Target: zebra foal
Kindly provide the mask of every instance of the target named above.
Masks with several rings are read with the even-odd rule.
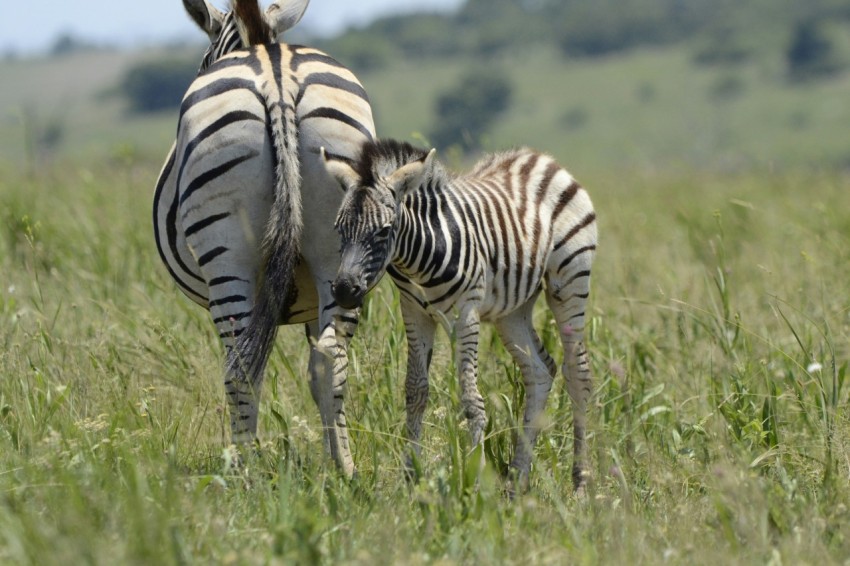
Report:
[[[323,52],[308,47],[276,43],[277,36],[300,21],[309,0],[278,0],[261,13],[258,0],[232,0],[229,11],[221,12],[205,0],[183,0],[186,11],[211,40],[197,77],[189,87],[182,101],[176,139],[157,181],[153,209],[154,232],[160,257],[182,292],[209,311],[227,353],[224,382],[229,409],[232,441],[241,444],[256,439],[259,400],[264,370],[279,324],[306,323],[310,347],[311,392],[321,415],[326,446],[345,474],[354,474],[343,401],[346,383],[347,345],[357,323],[357,313],[337,306],[329,285],[338,268],[339,256],[333,224],[335,211],[343,196],[337,183],[326,173],[318,156],[322,145],[339,159],[353,159],[364,141],[374,138],[373,118],[365,90],[351,72]]]
[[[526,408],[511,465],[521,486],[526,485],[541,417],[558,368],[531,324],[533,307],[542,289],[559,327],[564,354],[563,370],[572,404],[574,441],[573,483],[576,490],[585,487],[587,471],[585,453],[586,407],[591,391],[591,378],[583,336],[591,267],[597,244],[596,216],[587,192],[549,156],[525,148],[488,156],[466,174],[450,175],[430,153],[390,139],[365,143],[356,163],[352,164],[324,155],[325,166],[347,191],[335,221],[342,243],[341,266],[332,287],[338,304],[355,309],[361,304],[365,294],[388,271],[399,288],[408,345],[408,361],[405,387],[407,415],[406,432],[411,445],[411,458],[420,452],[419,442],[428,392],[428,374],[436,326],[442,320],[453,320],[461,401],[469,423],[473,446],[482,442],[486,421],[484,402],[477,386],[479,327],[481,321],[491,321],[522,372],[526,393]]]

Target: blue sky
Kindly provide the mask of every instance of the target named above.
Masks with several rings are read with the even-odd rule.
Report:
[[[46,49],[58,35],[66,32],[83,39],[130,45],[185,38],[199,40],[203,37],[185,13],[181,0],[31,0],[27,1],[5,1],[0,22],[0,52],[12,49],[21,53],[35,52]],[[335,33],[350,25],[362,24],[382,15],[404,12],[450,10],[462,4],[464,0],[312,0],[299,27],[315,33]],[[211,0],[220,9],[228,4],[228,0]],[[260,0],[264,7],[272,0]]]

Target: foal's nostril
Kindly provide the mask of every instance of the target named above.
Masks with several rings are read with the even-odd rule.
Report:
[[[351,309],[359,307],[362,303],[363,295],[365,294],[365,290],[363,286],[355,281],[339,279],[332,284],[331,289],[335,300],[342,308]]]

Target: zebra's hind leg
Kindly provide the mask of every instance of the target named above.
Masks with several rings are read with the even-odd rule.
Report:
[[[244,289],[231,290],[220,298],[211,297],[210,311],[226,352],[224,383],[229,412],[232,443],[239,446],[253,442],[257,436],[258,410],[264,370],[272,346],[272,342],[247,346],[239,341],[250,320],[251,308],[247,298],[251,285],[247,281]]]
[[[436,324],[428,314],[403,294],[401,303],[408,347],[407,371],[405,383],[406,417],[406,433],[409,444],[409,450],[405,464],[408,477],[412,478],[415,472],[415,465],[421,454],[420,442],[423,419],[429,396],[429,369],[432,355]]]
[[[588,481],[589,473],[586,456],[587,404],[592,392],[592,381],[587,352],[584,342],[585,318],[585,310],[590,288],[590,272],[593,255],[591,247],[585,247],[573,253],[569,262],[550,272],[547,284],[547,302],[557,321],[564,353],[564,362],[562,368],[571,402],[573,417],[574,449],[574,460],[572,474],[573,484],[577,492],[583,493]],[[568,248],[564,253],[571,253]]]
[[[309,367],[310,377],[309,385],[312,398],[319,409],[321,415],[322,399],[322,392],[321,381],[318,376],[318,368],[323,359],[319,358],[314,359],[314,356],[318,355],[317,348],[319,333],[319,319],[306,323],[305,327],[306,335],[310,349]],[[328,435],[323,433],[324,448],[328,454],[331,450]]]
[[[525,390],[525,407],[522,425],[516,440],[515,454],[510,465],[516,475],[516,488],[524,490],[527,486],[534,446],[543,422],[543,414],[553,384],[554,362],[543,346],[542,342],[533,328],[531,316],[534,303],[533,299],[524,306],[496,322],[496,326],[504,345],[520,368],[523,378]]]
[[[250,368],[250,363],[243,363],[244,358],[237,356],[239,367],[226,369],[224,382],[229,410],[232,443],[238,446],[246,445],[254,441],[257,437],[258,413],[263,374],[262,370],[256,372]],[[228,353],[234,352],[230,348]]]

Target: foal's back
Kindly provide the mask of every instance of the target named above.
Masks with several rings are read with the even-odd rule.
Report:
[[[486,260],[482,267],[486,272],[482,280],[484,299],[481,309],[482,318],[491,320],[501,318],[536,297],[545,279],[554,279],[560,287],[564,285],[563,272],[573,255],[580,250],[592,251],[596,243],[595,215],[591,201],[585,189],[549,155],[525,147],[484,157],[469,172],[453,178],[446,190],[467,206],[475,223],[471,228],[479,232],[481,237],[473,240]]]

